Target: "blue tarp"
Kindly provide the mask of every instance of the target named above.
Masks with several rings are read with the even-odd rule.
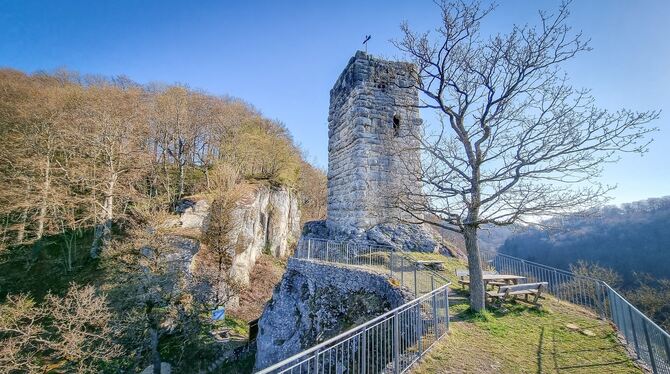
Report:
[[[223,320],[225,317],[225,309],[222,307],[220,307],[212,311],[212,320]]]

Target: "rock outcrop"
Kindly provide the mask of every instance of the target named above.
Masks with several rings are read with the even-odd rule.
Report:
[[[183,228],[198,228],[202,229],[206,225],[206,221],[209,215],[210,205],[206,199],[184,199],[177,204],[175,211],[180,215],[179,220],[179,226]]]
[[[256,370],[269,366],[331,337],[347,329],[365,322],[412,299],[412,295],[390,283],[388,276],[363,270],[324,264],[303,260],[291,259],[280,284],[276,289],[259,322],[259,333],[257,340]]]
[[[264,186],[255,186],[254,191],[240,203],[234,214],[237,221],[237,231],[230,234],[237,239],[236,251],[231,270],[233,274],[244,283],[249,283],[249,274],[258,257],[264,252],[278,258],[284,258],[288,256],[292,245],[297,243],[300,233],[300,214],[297,198],[293,192],[287,189]]]
[[[388,246],[407,251],[430,252],[435,252],[454,257],[464,258],[466,257],[458,247],[449,241],[443,240],[437,232],[431,228],[418,225],[402,224],[398,223],[394,224],[386,223],[376,225],[360,233],[349,233],[337,230],[333,230],[332,226],[327,225],[326,221],[311,221],[304,224],[302,235],[307,238],[312,238],[329,239],[339,241],[348,241],[366,244]]]
[[[230,237],[235,243],[235,251],[231,268],[231,274],[244,284],[248,284],[250,272],[260,255],[266,253],[278,258],[286,258],[290,253],[292,245],[297,243],[300,233],[300,215],[297,196],[290,189],[261,185],[252,185],[245,197],[241,199],[233,212],[234,225],[235,229],[229,232]],[[204,198],[189,198],[181,201],[175,210],[180,214],[179,219],[172,220],[167,225],[171,227],[202,231],[206,230],[210,217],[210,203]]]

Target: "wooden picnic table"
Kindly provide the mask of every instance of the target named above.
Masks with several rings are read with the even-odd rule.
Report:
[[[496,285],[500,285],[501,283],[510,284],[514,284],[514,285],[518,284],[520,280],[525,280],[526,277],[516,275],[508,274],[484,274],[483,279],[486,284],[491,283]]]

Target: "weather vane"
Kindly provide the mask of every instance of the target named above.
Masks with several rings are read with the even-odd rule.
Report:
[[[366,35],[365,39],[363,43],[365,46],[365,50],[366,54],[368,52],[367,48],[368,46],[367,42],[371,39],[371,35]]]

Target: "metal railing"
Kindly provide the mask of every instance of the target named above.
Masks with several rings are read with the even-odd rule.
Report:
[[[311,374],[330,373],[375,374],[380,373],[403,373],[437,342],[449,329],[448,283],[438,288],[403,305],[289,358],[267,368],[260,370],[257,374],[278,373],[307,373]]]
[[[295,258],[318,261],[336,263],[349,266],[363,267],[370,270],[386,273],[399,282],[399,285],[414,293],[415,297],[434,290],[448,283],[448,279],[417,261],[404,252],[389,246],[374,245],[351,242],[339,242],[330,240],[311,238],[302,238],[299,243],[294,254]]]
[[[509,273],[526,277],[528,282],[548,282],[548,292],[558,299],[582,306],[598,314],[601,318],[610,320],[621,334],[635,355],[649,366],[654,373],[665,374],[670,374],[670,335],[647,317],[604,281],[518,258],[500,253],[482,252],[482,259],[483,265],[492,267],[501,273]]]
[[[301,238],[295,251],[293,257],[298,258],[328,262],[338,263],[353,266],[364,266],[374,268],[388,268],[390,258],[390,254],[394,252],[394,248],[385,246],[381,246],[349,242],[340,242],[336,241],[312,238]]]

